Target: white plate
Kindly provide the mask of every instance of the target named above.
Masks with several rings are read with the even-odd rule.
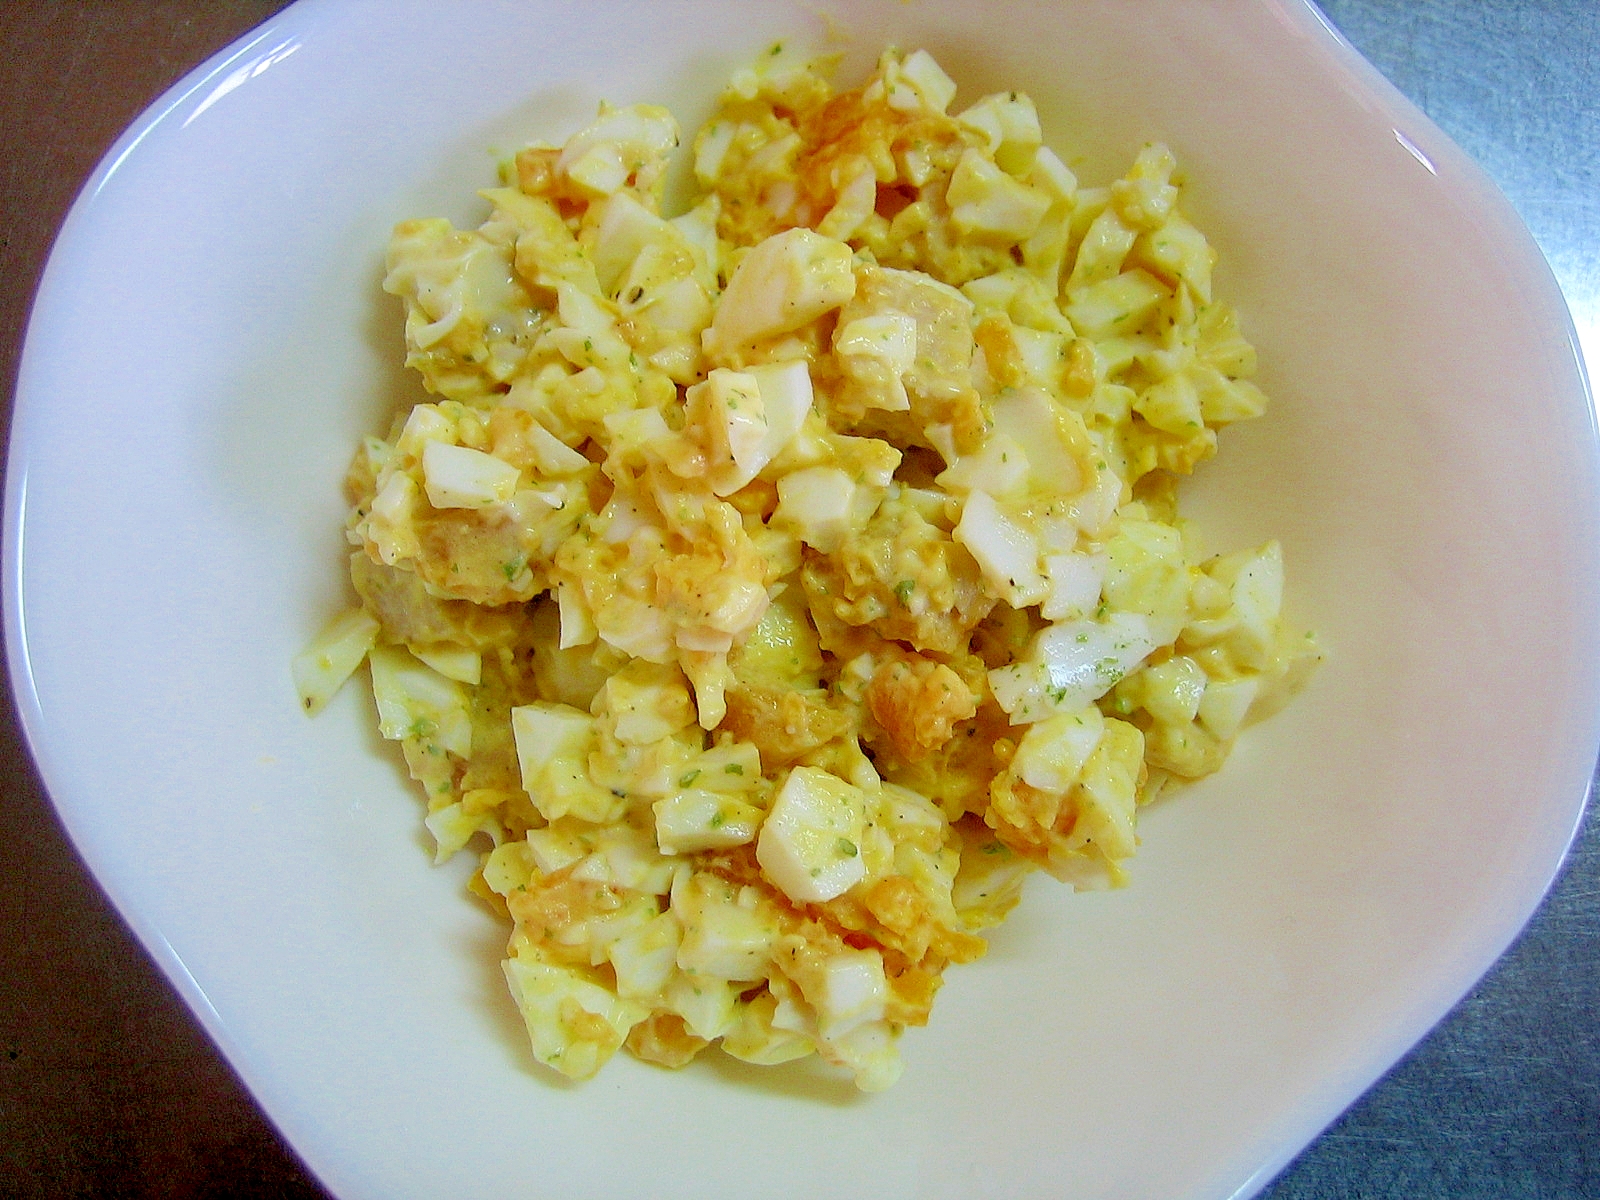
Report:
[[[667,101],[690,128],[728,72],[780,34],[820,41],[824,27],[808,5],[740,0],[679,4],[303,0],[177,86],[121,139],[73,209],[40,288],[22,367],[6,492],[5,626],[15,689],[44,778],[83,857],[283,1132],[331,1189],[343,1196],[1223,1197],[1248,1195],[1418,1038],[1492,962],[1537,904],[1576,825],[1597,742],[1597,455],[1593,416],[1561,296],[1527,233],[1482,174],[1297,0],[983,5],[929,0],[833,4],[856,71],[885,40],[930,48],[968,96],[1018,86],[1037,97],[1052,141],[1090,182],[1111,178],[1148,137],[1169,141],[1192,176],[1191,207],[1224,256],[1220,279],[1261,351],[1269,417],[1231,433],[1192,493],[1219,549],[1274,534],[1285,540],[1295,614],[1322,631],[1333,659],[1298,705],[1248,736],[1223,775],[1148,814],[1131,888],[1081,897],[1041,880],[980,964],[951,971],[930,1027],[906,1036],[907,1075],[889,1094],[863,1099],[801,1067],[759,1071],[713,1054],[681,1074],[618,1060],[585,1087],[562,1086],[532,1066],[498,972],[501,929],[462,892],[466,863],[430,868],[411,790],[356,687],[315,722],[297,712],[286,663],[342,597],[339,476],[360,433],[381,428],[400,393],[398,314],[376,285],[390,222],[430,211],[469,220],[496,149],[567,134],[603,99]]]

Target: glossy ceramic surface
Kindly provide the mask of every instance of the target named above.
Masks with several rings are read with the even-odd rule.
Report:
[[[12,679],[43,776],[83,857],[286,1135],[340,1196],[652,1195],[1226,1197],[1250,1193],[1429,1027],[1495,958],[1537,903],[1577,820],[1597,744],[1597,485],[1594,419],[1560,295],[1526,231],[1477,169],[1299,3],[992,6],[933,2],[836,4],[826,29],[806,6],[782,3],[302,2],[176,87],[116,145],[63,229],[36,304],[20,380],[7,485],[5,603]],[[601,100],[667,102],[691,128],[728,72],[780,35],[823,44],[842,30],[850,76],[886,41],[931,49],[971,97],[1014,86],[1035,95],[1053,144],[1088,183],[1113,177],[1145,139],[1167,140],[1193,179],[1189,205],[1224,257],[1219,279],[1260,350],[1270,416],[1234,432],[1192,489],[1193,507],[1219,550],[1276,534],[1285,542],[1294,614],[1321,632],[1333,658],[1299,704],[1247,736],[1225,773],[1148,813],[1129,889],[1078,897],[1040,880],[979,965],[951,971],[930,1027],[907,1034],[905,1079],[885,1096],[862,1098],[803,1067],[759,1071],[716,1056],[674,1075],[619,1059],[588,1086],[564,1087],[532,1067],[497,965],[501,930],[462,892],[467,863],[429,867],[416,801],[357,687],[312,722],[297,711],[286,663],[343,596],[339,480],[351,449],[413,387],[399,375],[398,316],[376,285],[391,222],[427,212],[475,221],[472,189],[492,181],[492,151],[573,131]]]

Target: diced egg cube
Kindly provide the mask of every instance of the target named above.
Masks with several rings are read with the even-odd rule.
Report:
[[[657,896],[669,891],[679,864],[661,854],[651,830],[634,823],[619,823],[602,830],[596,839],[593,858],[604,860],[605,881],[633,892]]]
[[[733,899],[720,896],[710,889],[703,889],[689,912],[678,912],[685,931],[676,957],[680,970],[712,979],[751,981],[762,979],[767,973],[772,945],[778,933],[770,913],[757,906],[742,905]]]
[[[989,436],[975,453],[962,456],[935,480],[941,487],[952,493],[983,492],[990,496],[1011,496],[1019,494],[1026,488],[1030,474],[1029,457],[1022,444],[1008,434],[996,431]]]
[[[1108,720],[1100,743],[1085,764],[1079,792],[1079,818],[1090,839],[1112,864],[1132,854],[1137,847],[1136,818],[1138,779],[1143,765],[1144,737],[1136,727],[1123,721]],[[1112,880],[1117,877],[1118,870],[1113,866]]]
[[[819,1034],[825,1039],[840,1038],[864,1023],[883,1019],[888,992],[881,953],[876,950],[844,950],[828,957],[820,966],[817,977],[807,992],[807,998],[816,1010]]]
[[[484,884],[497,894],[504,896],[519,888],[525,887],[533,877],[536,868],[530,848],[525,840],[506,841],[495,848],[485,857],[481,870]]]
[[[729,461],[712,463],[709,475],[713,493],[722,496],[729,495],[748,484],[768,461],[766,449],[768,429],[762,395],[757,379],[750,374],[714,367],[705,381],[690,388],[687,399],[691,411],[701,410],[716,427],[712,432],[713,444],[726,446]]]
[[[424,819],[424,824],[435,839],[435,861],[443,863],[464,847],[473,836],[488,825],[498,828],[498,822],[480,812],[468,812],[460,802],[452,802],[430,812]]]
[[[381,735],[391,739],[415,738],[429,741],[465,759],[471,751],[472,731],[466,696],[460,684],[439,674],[402,647],[376,645],[368,652]]]
[[[748,368],[744,373],[755,380],[761,399],[767,429],[761,450],[768,462],[779,454],[799,432],[813,405],[814,396],[808,363],[803,358]]]
[[[538,701],[510,709],[512,728],[524,788],[532,793],[536,789],[540,774],[549,763],[558,759],[581,760],[586,753],[594,732],[594,718],[589,714],[567,705]]]
[[[1170,296],[1170,288],[1142,269],[1135,269],[1086,286],[1071,288],[1065,311],[1074,328],[1080,335],[1099,340],[1133,332],[1144,323],[1160,302]]]
[[[895,844],[915,845],[927,849],[937,849],[942,846],[948,826],[945,816],[936,803],[920,793],[909,788],[885,782],[882,786],[882,796],[878,821],[891,835]]]
[[[587,950],[590,965],[597,966],[608,958],[610,947],[620,939],[640,929],[658,915],[655,897],[634,896],[615,909],[602,912],[592,912],[568,925],[551,939],[557,943]],[[572,878],[581,878],[581,870],[575,870]]]
[[[366,532],[383,563],[391,565],[420,552],[414,522],[419,493],[414,477],[406,471],[394,469],[381,484],[373,500],[366,524]]]
[[[1028,282],[1025,274],[1013,269],[1006,269],[970,280],[962,285],[961,291],[978,309],[1004,313],[1010,311],[1013,305],[1025,292]]]
[[[407,417],[395,446],[399,454],[420,457],[427,445],[438,441],[451,442],[455,441],[455,424],[436,405],[425,403],[414,405]]]
[[[557,163],[557,170],[592,194],[605,197],[622,187],[633,172],[660,163],[677,145],[679,132],[677,122],[666,108],[642,104],[605,111],[587,127],[567,140]]]
[[[550,874],[580,861],[590,853],[592,847],[571,820],[557,820],[537,829],[530,829],[524,838],[532,859],[540,872]]]
[[[946,194],[953,226],[962,234],[990,237],[1009,242],[1022,242],[1037,230],[1051,204],[1050,195],[1015,179],[975,149],[967,149],[952,173]]]
[[[1092,537],[1099,536],[1111,521],[1121,500],[1122,482],[1108,467],[1101,466],[1096,472],[1093,484],[1075,497],[1069,506],[1070,515],[1079,528]]]
[[[671,912],[663,912],[641,927],[612,942],[608,949],[608,957],[615,971],[618,995],[625,998],[645,999],[658,995],[666,985],[676,968],[676,959],[683,928]]]
[[[1068,334],[1058,330],[1042,330],[1016,325],[1009,330],[1024,370],[1033,380],[1048,384],[1060,378],[1065,357]]]
[[[631,656],[654,662],[668,662],[674,653],[673,624],[669,614],[660,607],[635,597],[624,595],[614,598],[594,615],[597,633],[606,643]]]
[[[1033,165],[1035,151],[1041,146],[1042,132],[1036,109],[1031,99],[1024,93],[1008,92],[985,96],[955,118],[964,126],[981,134],[997,164],[1011,174],[1020,175]]]
[[[690,725],[695,719],[687,688],[676,668],[648,670],[644,664],[633,664],[610,676],[602,686],[599,703],[612,722],[612,730],[618,741],[626,745],[645,746],[660,742]]]
[[[600,209],[593,250],[591,256],[600,288],[609,296],[615,296],[618,284],[628,268],[646,245],[672,236],[671,228],[663,218],[647,209],[628,192],[615,192],[606,199]]]
[[[1260,689],[1260,677],[1246,676],[1240,678],[1208,681],[1198,704],[1196,712],[1198,722],[1210,733],[1224,741],[1233,738],[1243,726]]]
[[[956,85],[927,50],[918,49],[905,57],[898,65],[898,70],[892,68],[885,73],[893,80],[886,97],[889,106],[899,111],[912,112],[922,105],[936,113],[944,113],[956,93]]]
[[[993,403],[995,430],[1007,435],[1024,448],[1032,483],[1038,489],[1061,495],[1073,495],[1082,489],[1085,482],[1077,453],[1088,449],[1088,438],[1078,418],[1059,409],[1045,392],[1035,387],[1009,389]]]
[[[620,367],[627,362],[631,349],[617,331],[613,315],[597,297],[577,285],[563,281],[556,285],[561,326],[546,335],[568,360],[586,373],[589,367]],[[597,393],[605,387],[605,377],[597,370],[591,390]]]
[[[874,212],[877,198],[877,176],[870,162],[864,157],[858,159],[853,173],[839,190],[835,204],[817,225],[817,231],[822,235],[843,240],[852,237]]]
[[[627,798],[594,782],[583,758],[554,758],[543,766],[536,777],[524,785],[535,808],[546,820],[553,821],[568,816],[596,825],[605,824],[620,819],[627,807]]]
[[[412,653],[420,660],[447,678],[473,686],[480,684],[482,661],[480,653],[470,648],[448,644],[434,644],[421,646],[411,646]]]
[[[686,788],[653,804],[657,841],[662,853],[671,855],[692,853],[709,849],[720,849],[747,843],[755,839],[762,815],[758,808],[735,797],[701,788]]]
[[[751,742],[729,741],[706,750],[694,759],[694,765],[680,777],[679,787],[695,786],[723,793],[749,792],[760,784],[762,773],[759,748]]]
[[[823,553],[830,553],[836,550],[849,530],[857,488],[850,475],[841,469],[832,467],[813,467],[791,472],[780,478],[777,485],[779,501],[772,519],[774,523],[791,527],[804,542]]]
[[[1070,552],[1045,556],[1045,570],[1049,591],[1040,607],[1041,616],[1050,621],[1087,616],[1095,610],[1100,601],[1104,569],[1104,556]]]
[[[1104,729],[1104,720],[1097,707],[1089,704],[1074,712],[1058,713],[1031,725],[1019,743],[1009,769],[1030,786],[1046,792],[1063,794],[1076,782],[1085,764],[1100,742]]]
[[[1254,669],[1266,666],[1275,644],[1275,629],[1281,611],[1284,582],[1284,572],[1281,547],[1276,541],[1268,543],[1253,555],[1239,571],[1232,588],[1232,600],[1240,622],[1239,628],[1230,641],[1230,649],[1242,664]]]
[[[1040,570],[1038,542],[1023,525],[1001,510],[993,498],[985,492],[975,490],[966,499],[961,520],[954,532],[954,540],[966,547],[977,562],[985,578],[1011,606],[1020,608],[1039,603],[1048,592],[1048,584]]]
[[[591,1077],[620,1047],[631,1027],[648,1014],[638,1002],[624,1000],[577,969],[552,964],[527,956],[516,956],[503,963],[508,984],[526,1025],[535,1058],[570,1078],[579,1080]]]
[[[1157,381],[1138,393],[1133,408],[1156,428],[1180,437],[1192,435],[1200,430],[1204,423],[1199,396],[1194,384],[1186,373],[1177,373]]]
[[[610,452],[614,455],[620,455],[632,450],[641,449],[671,435],[671,431],[660,412],[654,408],[641,408],[606,414],[602,419],[610,444]]]
[[[1040,632],[1023,660],[988,671],[989,685],[997,702],[1016,725],[1040,720],[1055,712],[1075,712],[1102,696],[1143,661],[1155,647],[1148,619],[1139,614],[1113,613],[1104,621],[1085,620],[1056,622]]]
[[[771,236],[751,249],[735,270],[724,291],[712,323],[704,337],[705,351],[714,357],[727,357],[770,337],[796,330],[849,300],[855,294],[854,255],[847,243],[824,237],[806,228],[795,228]]]
[[[1176,655],[1156,665],[1145,668],[1138,678],[1141,705],[1158,721],[1173,726],[1185,726],[1195,719],[1207,685],[1207,676],[1194,660],[1184,655]]]
[[[564,650],[592,643],[597,635],[594,619],[579,585],[567,580],[559,580],[555,589],[558,609],[559,631],[558,648]]]
[[[1230,379],[1214,368],[1195,372],[1202,415],[1206,422],[1216,426],[1260,416],[1265,409],[1266,397],[1257,386],[1246,379]]]
[[[734,1022],[725,1034],[721,1044],[724,1051],[734,1057],[759,1065],[777,1065],[813,1053],[816,1045],[810,1035],[775,1027],[772,1021],[778,1002],[769,992],[763,991],[738,1005]]]
[[[680,972],[670,978],[665,990],[664,1008],[680,1016],[689,1032],[708,1041],[721,1037],[735,1023],[739,989],[725,980]]]
[[[423,450],[422,461],[425,486],[430,504],[436,509],[459,508],[479,508],[506,500],[515,492],[520,473],[517,468],[485,452],[444,442],[429,441]]]
[[[709,188],[715,185],[723,162],[740,128],[739,124],[729,120],[716,120],[705,126],[697,137],[694,148],[694,172],[699,183],[704,187]]]
[[[800,766],[791,771],[761,827],[756,858],[772,882],[798,903],[818,903],[837,897],[865,877],[866,867],[860,849],[866,817],[866,799],[859,788],[819,768]]]
[[[581,155],[572,156],[563,164],[568,178],[590,192],[600,195],[607,195],[622,187],[628,175],[628,167],[617,146],[598,144],[586,148]]]
[[[539,474],[554,478],[561,478],[579,473],[590,465],[589,461],[582,453],[566,444],[538,423],[530,425],[525,436]]]
[[[378,621],[362,608],[357,607],[341,614],[328,623],[293,661],[292,672],[303,710],[313,715],[320,711],[365,658],[375,642],[380,628]]]
[[[1077,188],[1077,178],[1055,152],[1041,145],[1034,153],[1032,164],[1027,178],[1029,183],[1051,195],[1054,200],[1070,203],[1075,199]]]
[[[868,1093],[886,1090],[898,1080],[903,1070],[903,1064],[898,1052],[896,1031],[886,1020],[863,1022],[846,1033],[825,1041],[819,1048],[825,1059],[851,1070],[856,1088]]]

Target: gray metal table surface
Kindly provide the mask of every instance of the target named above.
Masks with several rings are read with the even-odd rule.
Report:
[[[79,864],[30,765],[14,712],[5,706],[0,732],[0,1197],[321,1196],[323,1191],[286,1148]],[[1505,957],[1438,1027],[1264,1189],[1268,1200],[1431,1200],[1600,1198],[1600,815],[1593,806],[1549,897]],[[1600,363],[1600,4],[1595,0],[1324,0],[1329,20],[1488,170],[1533,230],[1567,296],[1589,363]],[[284,6],[280,0],[6,0],[0,7],[0,284],[0,371],[7,425],[23,326],[37,274],[73,194],[122,127],[190,67]]]

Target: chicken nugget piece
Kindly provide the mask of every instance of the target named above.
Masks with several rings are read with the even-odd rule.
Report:
[[[452,644],[479,650],[515,642],[521,632],[521,606],[495,607],[474,604],[467,600],[445,599],[432,594],[415,572],[377,562],[363,549],[351,554],[350,571],[352,583],[368,609],[378,620],[389,638],[414,645]]]
[[[918,654],[900,654],[879,663],[865,692],[869,712],[903,758],[912,759],[945,746],[959,723],[976,715],[977,700],[960,675],[944,664]]]
[[[719,728],[758,746],[764,770],[769,772],[792,763],[844,734],[849,726],[849,716],[844,712],[829,706],[823,693],[810,693],[752,683],[741,683],[726,693],[727,714]]]

